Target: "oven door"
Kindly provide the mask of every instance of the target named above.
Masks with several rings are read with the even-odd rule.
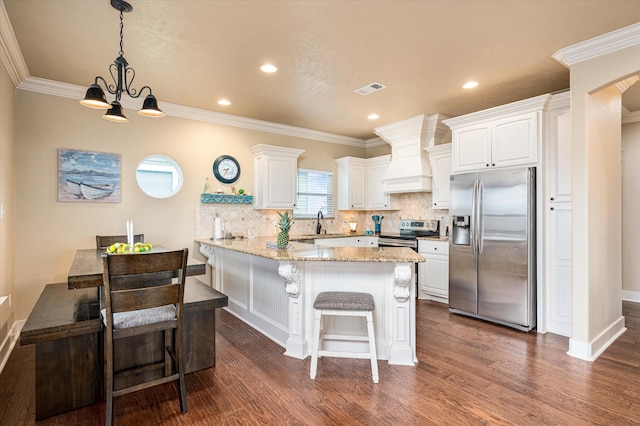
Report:
[[[417,252],[417,239],[405,239],[385,237],[378,237],[378,247],[407,247],[412,249]]]

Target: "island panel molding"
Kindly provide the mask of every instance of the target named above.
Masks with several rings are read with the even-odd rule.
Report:
[[[215,252],[212,246],[210,245],[204,244],[200,244],[200,246],[199,250],[201,254],[207,258],[207,264],[212,267],[215,267]]]
[[[300,269],[294,264],[288,262],[284,263],[281,263],[278,269],[279,275],[285,279],[286,288],[286,292],[292,297],[297,298],[300,294],[301,289],[300,278]]]
[[[409,285],[412,278],[412,270],[408,264],[402,265],[396,265],[394,272],[394,298],[399,302],[405,302],[409,299],[410,295],[410,289]]]

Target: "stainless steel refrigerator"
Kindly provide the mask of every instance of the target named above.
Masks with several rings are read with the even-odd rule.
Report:
[[[451,312],[467,315],[528,331],[536,326],[536,317],[535,168],[514,168],[450,176],[450,213],[452,225],[449,251],[449,308]]]

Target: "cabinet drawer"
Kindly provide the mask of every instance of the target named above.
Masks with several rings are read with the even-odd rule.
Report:
[[[418,249],[419,253],[435,254],[448,255],[449,251],[449,242],[440,241],[422,240],[418,240]]]

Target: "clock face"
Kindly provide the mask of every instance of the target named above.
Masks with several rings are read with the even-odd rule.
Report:
[[[213,166],[213,171],[214,175],[220,182],[228,184],[233,183],[237,181],[240,175],[240,167],[238,161],[234,157],[227,155],[222,155],[215,160]]]

